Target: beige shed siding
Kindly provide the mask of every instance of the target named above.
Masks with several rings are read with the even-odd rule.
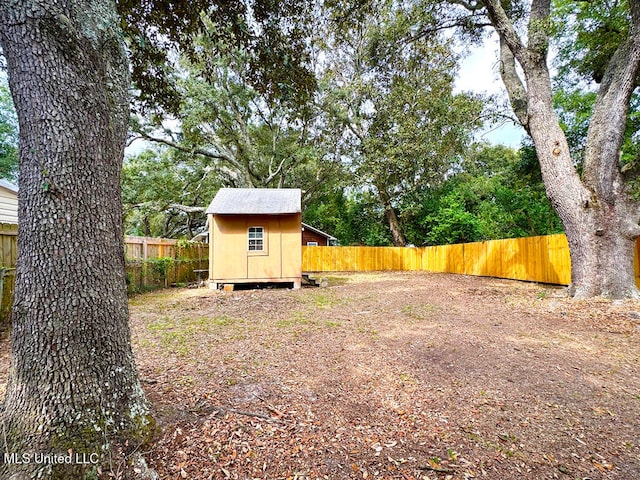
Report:
[[[5,188],[0,187],[0,223],[5,223],[18,224],[18,201],[17,194]]]
[[[276,282],[300,282],[302,272],[301,259],[301,215],[299,213],[284,215],[217,215],[210,217],[210,280],[217,283]],[[264,229],[264,252],[248,252],[248,228],[261,225]]]

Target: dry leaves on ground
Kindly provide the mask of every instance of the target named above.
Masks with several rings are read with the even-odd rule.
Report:
[[[225,479],[492,479],[640,479],[640,430],[636,422],[640,411],[639,344],[640,306],[637,302],[577,301],[563,298],[559,289],[521,282],[426,273],[375,274],[332,276],[328,288],[281,289],[223,292],[202,289],[168,290],[135,298],[132,302],[132,321],[135,349],[146,388],[163,430],[148,457],[162,478]]]

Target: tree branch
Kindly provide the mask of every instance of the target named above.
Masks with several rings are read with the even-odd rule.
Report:
[[[469,28],[469,17],[467,17],[436,25],[429,28],[422,29],[415,34],[408,37],[404,43],[408,44],[423,39],[424,37],[431,36],[441,31],[458,27],[465,28]],[[481,28],[490,27],[494,24],[484,21],[486,22],[476,22],[474,25],[475,28]],[[459,2],[450,2],[454,4]]]
[[[233,168],[228,168],[223,165],[216,165],[217,170],[222,174],[227,176],[231,182],[240,187],[254,187],[254,183],[252,179],[252,175],[243,164],[236,159],[234,155],[226,151],[212,151],[197,147],[188,147],[164,138],[154,137],[146,133],[141,132],[140,135],[144,138],[150,141],[163,144],[171,147],[183,152],[187,153],[200,155],[217,160],[221,160],[229,164]],[[216,146],[217,149],[222,150],[221,147]]]
[[[487,14],[496,31],[501,39],[511,51],[516,59],[525,70],[529,62],[525,54],[526,49],[522,42],[518,36],[513,25],[501,4],[500,0],[483,0],[487,9]]]
[[[549,42],[549,26],[551,10],[551,0],[533,0],[531,10],[528,27],[528,50],[529,54],[535,56],[537,62],[546,62]]]
[[[527,92],[516,70],[516,61],[514,56],[501,35],[500,40],[500,72],[502,80],[507,90],[512,108],[519,122],[529,134],[528,107],[528,103]]]
[[[276,176],[278,176],[281,172],[286,161],[285,157],[280,163],[278,167],[275,172],[271,172],[271,166],[269,167],[270,171],[270,174],[264,182],[265,186],[270,184]]]
[[[205,211],[205,207],[190,206],[186,205],[176,204],[170,204],[167,209],[173,209],[181,211],[187,213],[201,213]]]
[[[481,2],[476,1],[454,0],[449,0],[449,3],[459,5],[471,12],[474,13],[481,8],[482,8],[482,6]]]
[[[226,161],[235,166],[239,166],[237,162],[233,156],[226,152],[215,152],[203,149],[199,147],[188,147],[167,139],[159,137],[155,137],[141,131],[140,136],[145,139],[153,142],[163,144],[171,147],[183,152],[188,153],[201,155],[207,157]]]
[[[640,0],[631,0],[631,25],[629,37],[620,45],[608,63],[599,91],[587,134],[587,147],[585,153],[585,172],[593,172],[584,179],[609,201],[613,201],[616,192],[615,188],[625,183],[612,181],[620,174],[618,162],[626,127],[630,99],[633,93],[640,70]],[[613,186],[604,192],[607,184]]]

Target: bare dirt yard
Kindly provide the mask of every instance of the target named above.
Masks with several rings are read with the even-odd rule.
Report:
[[[156,442],[144,455],[162,479],[414,479],[419,480],[506,479],[640,479],[640,302],[579,301],[563,298],[560,288],[512,281],[429,273],[374,273],[331,276],[328,288],[274,289],[220,292],[203,289],[172,289],[133,297],[131,301],[132,335],[143,385],[153,405],[159,428]],[[1,375],[6,378],[8,342],[2,342]]]
[[[639,479],[640,471],[640,302],[578,301],[562,298],[562,289],[521,282],[429,273],[374,273],[330,277],[328,288],[281,289],[217,292],[206,289],[169,290],[138,296],[131,301],[134,346],[143,381],[162,430],[153,449],[145,455],[164,479],[475,479]]]

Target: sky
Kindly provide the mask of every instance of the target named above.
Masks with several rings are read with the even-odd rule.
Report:
[[[477,93],[500,94],[507,96],[499,74],[498,63],[498,42],[494,37],[485,40],[481,47],[475,47],[462,62],[455,86],[457,91],[469,91]],[[506,123],[501,126],[491,128],[480,133],[479,138],[493,144],[501,144],[515,148],[519,148],[522,140],[526,134],[523,128],[512,123]]]

